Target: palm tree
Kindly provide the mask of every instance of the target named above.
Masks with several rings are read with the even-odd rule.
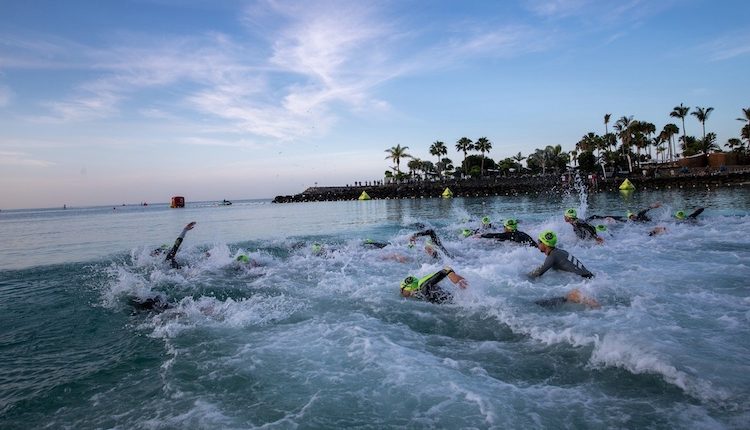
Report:
[[[730,149],[730,151],[735,151],[735,148],[739,148],[742,146],[742,142],[740,139],[736,138],[730,138],[724,146]]]
[[[629,167],[629,171],[633,172],[632,171],[632,163],[630,157],[630,144],[632,139],[633,129],[633,125],[634,121],[632,116],[627,117],[623,116],[615,123],[614,128],[617,132],[622,142],[622,147],[623,155],[627,156]]]
[[[680,118],[682,122],[682,126],[683,136],[682,135],[683,145],[685,142],[686,136],[686,132],[684,119],[687,115],[689,111],[689,107],[685,107],[681,102],[680,106],[675,106],[670,114],[671,117]]]
[[[437,157],[439,164],[440,157],[447,154],[447,149],[443,141],[436,141],[430,146],[429,150],[430,154]],[[440,169],[438,169],[438,174],[440,174]]]
[[[641,132],[645,135],[644,144],[648,149],[649,153],[649,160],[651,157],[651,141],[650,136],[656,133],[656,128],[654,124],[649,122],[641,122],[639,127]]]
[[[703,154],[707,154],[712,151],[717,152],[721,151],[720,147],[716,143],[716,134],[710,131],[703,140],[697,142],[698,146],[697,147]]]
[[[385,158],[391,160],[396,163],[396,170],[397,174],[400,174],[400,162],[402,158],[411,158],[412,156],[406,152],[408,146],[401,147],[399,143],[398,145],[384,151],[390,154]]]
[[[419,172],[421,170],[422,166],[422,162],[419,158],[413,157],[407,164],[408,169],[409,168],[410,172],[410,176],[414,176],[414,174]]]
[[[744,118],[737,118],[738,121],[741,121],[746,123],[741,130],[741,137],[747,139],[750,143],[750,108],[742,108]]]
[[[522,166],[521,167],[521,162],[527,158],[521,155],[523,154],[520,152],[517,153],[517,154],[510,158],[516,162],[516,163],[518,167],[518,171],[521,172]]]
[[[481,167],[481,175],[483,175],[484,169],[484,158],[485,160],[484,154],[485,152],[489,153],[492,147],[492,143],[485,137],[480,137],[474,145],[474,149],[480,151],[482,155]]]
[[[474,146],[472,140],[466,137],[461,137],[457,142],[455,147],[457,151],[461,151],[464,155],[464,159],[462,165],[463,174],[466,175],[466,162],[467,152],[473,150]]]
[[[676,148],[674,147],[673,136],[679,132],[679,129],[674,123],[670,123],[665,125],[662,132],[664,133],[665,139],[669,141],[669,154],[670,162],[676,155]]]
[[[714,108],[712,107],[705,108],[700,107],[696,107],[694,112],[690,114],[694,116],[701,122],[703,129],[703,136],[704,142],[706,138],[705,123],[710,115]]]
[[[608,113],[604,115],[605,134],[605,135],[608,134],[608,124],[610,120],[611,116],[612,115]]]

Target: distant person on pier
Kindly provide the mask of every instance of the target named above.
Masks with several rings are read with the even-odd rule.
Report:
[[[498,241],[510,241],[534,247],[538,246],[531,236],[521,231],[517,231],[518,223],[516,219],[510,218],[505,220],[503,226],[505,231],[501,233],[484,233],[478,236],[482,238],[496,239]]]
[[[452,268],[447,267],[426,277],[419,278],[409,275],[401,283],[400,288],[400,292],[403,297],[420,299],[436,304],[451,303],[454,297],[448,292],[439,287],[438,283],[447,277],[452,282],[462,289],[466,289],[468,285],[467,281],[461,276],[455,273]]]
[[[552,231],[548,230],[541,233],[539,237],[538,247],[540,251],[546,255],[544,263],[536,269],[529,273],[529,277],[533,279],[541,276],[550,269],[571,272],[586,278],[592,278],[594,275],[576,258],[568,253],[568,252],[556,247],[557,243],[557,235]]]
[[[578,238],[584,240],[594,240],[601,245],[605,240],[598,235],[595,227],[584,221],[578,219],[576,209],[570,208],[564,212],[564,218],[567,223],[571,224]]]

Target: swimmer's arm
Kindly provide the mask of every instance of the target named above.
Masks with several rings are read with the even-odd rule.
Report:
[[[185,226],[167,255],[164,261],[174,260],[175,256],[178,251],[187,232],[195,227],[196,222],[191,222]]]
[[[706,209],[704,208],[699,208],[687,217],[689,219],[694,219],[699,215]]]
[[[461,276],[456,273],[450,268],[447,268],[443,270],[447,272],[446,274],[449,279],[455,284],[459,286],[461,289],[465,289],[468,287],[468,283],[465,278]]]
[[[554,258],[552,255],[548,255],[545,260],[543,264],[536,269],[529,273],[528,276],[532,278],[536,278],[541,276],[553,266],[554,262]]]

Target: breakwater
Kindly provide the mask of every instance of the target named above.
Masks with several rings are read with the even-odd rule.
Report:
[[[371,199],[438,198],[447,187],[455,197],[471,197],[533,195],[555,194],[563,192],[572,186],[574,178],[569,175],[552,174],[526,177],[498,177],[478,179],[459,179],[428,181],[415,181],[371,186],[321,187],[311,187],[299,194],[274,197],[273,203],[324,201],[355,200],[365,191]],[[645,176],[631,175],[627,176],[637,190],[653,190],[707,188],[712,189],[735,186],[750,186],[750,169],[727,172],[691,172],[686,174],[652,175]],[[625,177],[610,178],[586,177],[581,181],[590,192],[616,192]]]

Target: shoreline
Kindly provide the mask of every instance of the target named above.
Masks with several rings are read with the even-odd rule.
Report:
[[[558,194],[570,188],[573,180],[572,176],[556,174],[528,177],[499,177],[476,179],[458,179],[427,181],[415,181],[380,185],[354,186],[311,187],[298,194],[275,197],[271,203],[285,203],[358,200],[362,192],[366,192],[372,200],[387,199],[441,198],[443,192],[447,187],[453,193],[453,197],[478,197]],[[704,188],[711,189],[726,187],[742,187],[750,185],[750,167],[741,170],[708,172],[703,169],[693,170],[688,173],[641,176],[632,174],[614,178],[588,177],[582,180],[590,193],[619,191],[619,185],[628,178],[637,191]]]

